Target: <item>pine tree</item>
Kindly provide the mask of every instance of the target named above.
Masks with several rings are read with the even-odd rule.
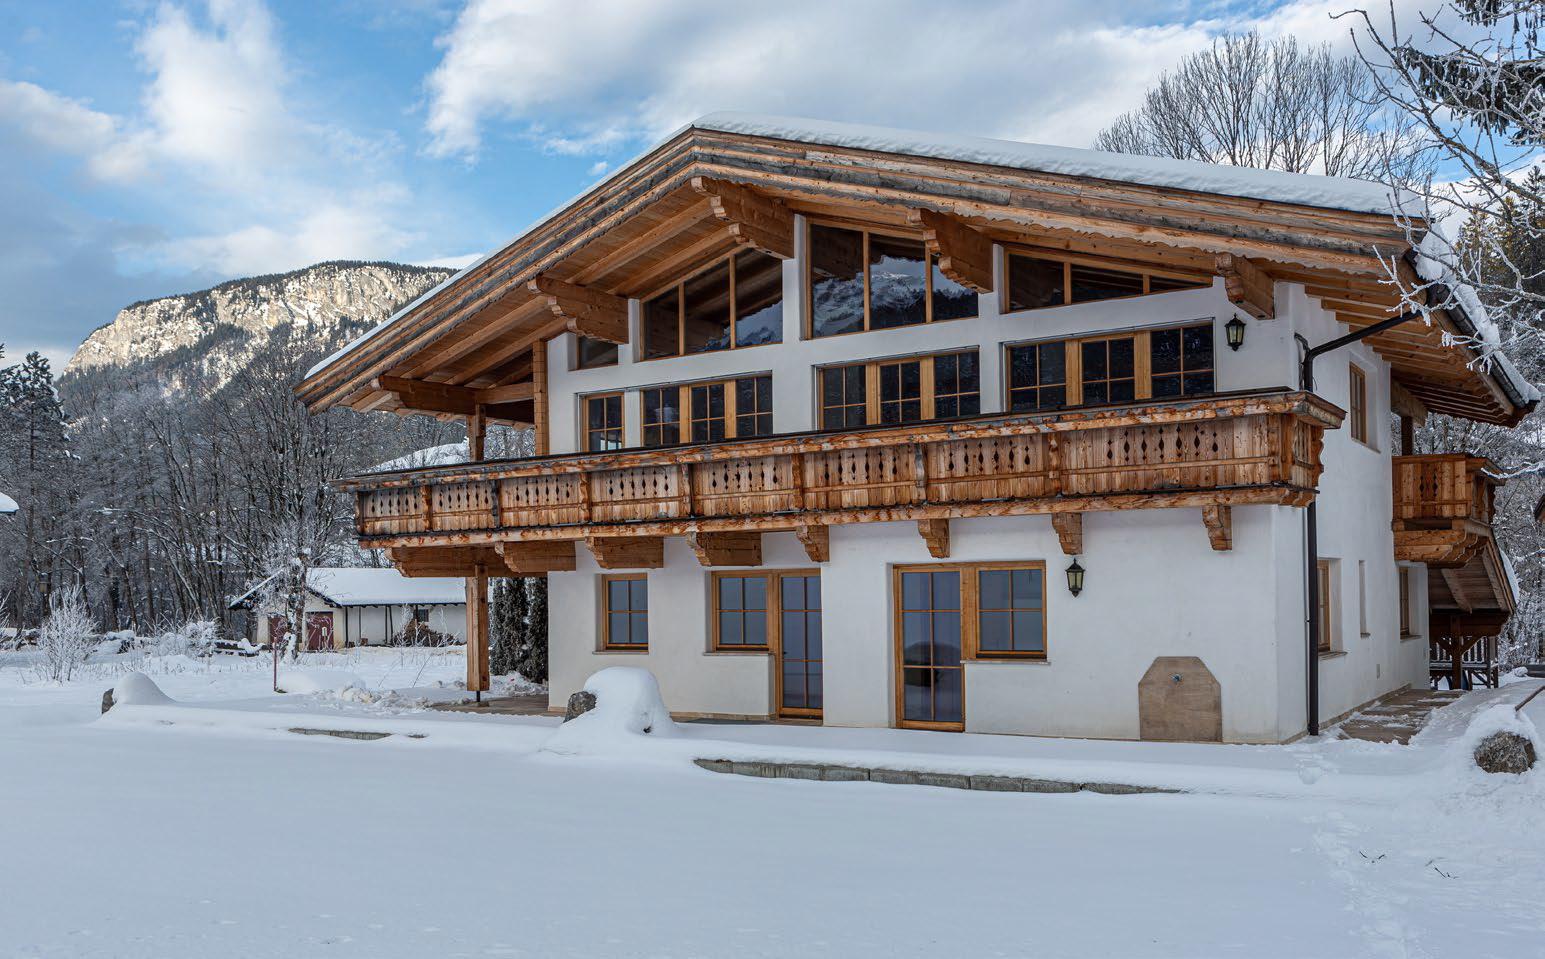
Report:
[[[70,470],[66,419],[47,360],[36,352],[28,354],[21,364],[0,370],[0,476],[20,506],[19,533],[0,549],[0,565],[14,569],[13,618],[18,622],[36,621],[44,614],[48,590],[66,585],[65,574],[70,568]]]
[[[525,579],[516,578],[497,580],[490,616],[490,670],[493,675],[506,675],[520,671],[521,651],[525,643],[525,634],[528,628],[528,591]]]

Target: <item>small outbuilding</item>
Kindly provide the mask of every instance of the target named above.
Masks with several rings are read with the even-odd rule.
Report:
[[[443,636],[456,643],[465,642],[466,595],[464,578],[408,578],[391,568],[318,567],[307,571],[306,636],[304,650],[313,651],[368,645],[389,645],[407,629],[424,637]],[[272,578],[262,581],[230,604],[229,609],[250,611],[251,641],[266,647],[274,636],[283,637],[288,629],[282,597],[267,595]]]
[[[19,507],[16,501],[4,493],[0,491],[0,516],[12,514],[18,511]]]

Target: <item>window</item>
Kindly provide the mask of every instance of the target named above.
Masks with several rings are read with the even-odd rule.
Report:
[[[1215,391],[1213,330],[1211,322],[1184,327],[1145,331],[1125,335],[1014,345],[1007,347],[1007,403],[1010,412],[1029,412],[1075,406],[1209,395]]]
[[[973,352],[939,355],[932,359],[934,391],[934,419],[941,419],[977,415],[980,411],[979,375],[977,354]]]
[[[1317,573],[1319,580],[1319,601],[1316,613],[1319,619],[1318,651],[1323,654],[1333,651],[1333,638],[1332,634],[1333,620],[1332,588],[1333,584],[1332,568],[1334,564],[1329,560],[1318,560]]]
[[[1008,312],[1205,287],[1210,284],[1210,278],[1185,274],[1162,274],[1113,268],[1094,261],[1070,261],[1011,252],[1008,256],[1006,302]]]
[[[714,442],[737,437],[768,435],[772,432],[772,395],[770,374],[735,379],[655,387],[642,390],[642,438],[644,447],[657,447],[686,442]]]
[[[602,647],[609,650],[625,649],[648,649],[648,589],[646,577],[642,574],[603,576],[602,583],[604,602]]]
[[[1203,324],[1184,328],[1155,331],[1149,334],[1150,346],[1151,397],[1158,398],[1205,395],[1214,392],[1214,361],[1212,324]]]
[[[720,650],[753,650],[766,651],[769,647],[769,603],[768,574],[752,575],[714,574],[715,621],[714,626],[714,647]]]
[[[1080,343],[1082,401],[1085,405],[1130,402],[1136,399],[1135,338],[1130,336],[1103,339],[1085,340]]]
[[[977,572],[979,628],[975,644],[976,658],[1010,658],[1017,657],[1044,658],[1046,649],[1045,636],[1045,597],[1044,566],[984,568]]]
[[[620,393],[588,397],[585,402],[586,410],[586,450],[594,452],[621,449],[623,445],[622,397]]]
[[[977,415],[980,411],[979,363],[975,350],[955,353],[830,367],[819,370],[820,424],[822,429],[842,429],[872,424],[898,424],[945,418]]]
[[[690,406],[689,434],[692,443],[722,441],[727,434],[725,395],[725,383],[717,382],[689,386]]]
[[[1366,570],[1366,562],[1359,559],[1357,563],[1358,585],[1358,598],[1359,630],[1360,636],[1367,638],[1370,634],[1368,622]]]
[[[1067,404],[1065,364],[1065,346],[1061,341],[1009,347],[1009,412],[1026,412],[1059,408]]]
[[[1365,444],[1369,442],[1367,407],[1367,385],[1365,373],[1358,366],[1349,364],[1350,381],[1349,388],[1349,423],[1352,439]]]
[[[1399,635],[1404,638],[1413,635],[1412,625],[1411,606],[1410,570],[1404,567],[1397,567],[1398,596],[1399,608]]]
[[[594,368],[615,365],[618,361],[618,344],[582,336],[578,336],[577,344],[576,367],[582,369]]]
[[[644,447],[655,447],[671,445],[681,442],[681,411],[679,386],[646,389],[642,391],[642,439]]]
[[[736,411],[735,432],[736,437],[750,437],[770,435],[773,431],[771,376],[740,378],[735,381],[735,407]]]
[[[945,276],[920,239],[812,223],[808,232],[811,336],[819,337],[866,330],[886,329],[978,315],[976,293]]]
[[[703,269],[643,303],[643,359],[653,359],[782,342],[782,261],[758,250],[742,250]]]
[[[415,623],[427,625],[429,621],[429,608],[422,606],[416,606],[412,608],[412,618]]]

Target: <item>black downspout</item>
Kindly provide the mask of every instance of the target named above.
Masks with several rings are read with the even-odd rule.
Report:
[[[1305,512],[1305,545],[1307,618],[1308,622],[1306,653],[1307,734],[1311,736],[1319,736],[1319,693],[1320,597],[1318,565],[1316,496],[1307,506]],[[1319,356],[1363,340],[1421,316],[1417,313],[1404,313],[1310,348],[1306,339],[1300,334],[1293,335],[1303,348],[1300,375],[1300,389],[1306,392],[1314,392],[1314,360]]]

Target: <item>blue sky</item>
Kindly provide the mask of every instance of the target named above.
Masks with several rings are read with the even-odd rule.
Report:
[[[12,360],[35,348],[61,363],[85,335],[133,300],[198,289],[231,277],[286,270],[326,259],[379,259],[459,265],[495,247],[681,123],[711,110],[742,109],[1086,146],[1101,126],[1135,104],[1149,80],[1222,30],[1251,28],[1344,46],[1348,26],[1330,20],[1349,0],[1287,0],[1283,3],[1083,0],[975,0],[971,2],[790,0],[756,6],[708,0],[113,0],[47,3],[0,0],[0,340]]]

